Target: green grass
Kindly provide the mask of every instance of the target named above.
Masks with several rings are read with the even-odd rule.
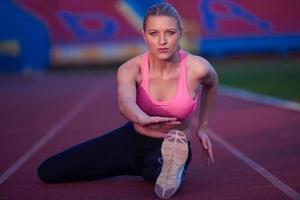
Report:
[[[273,58],[243,58],[245,59],[237,58],[236,59],[232,58],[223,60],[210,60],[211,63],[215,68],[219,76],[220,84],[235,87],[252,91],[259,93],[282,98],[294,101],[300,102],[300,58],[295,57],[291,58],[283,58],[281,57],[277,58],[271,57]]]
[[[220,84],[234,87],[272,96],[290,100],[300,102],[300,56],[286,57],[277,57],[263,56],[251,57],[246,57],[231,58],[219,59],[207,58],[217,71],[219,76]],[[74,73],[78,72],[81,73],[92,73],[115,72],[122,63],[112,63],[108,64],[104,64],[95,66],[70,68],[60,68],[59,72]]]

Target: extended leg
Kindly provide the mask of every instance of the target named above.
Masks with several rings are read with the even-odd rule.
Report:
[[[38,175],[44,182],[51,183],[85,180],[89,180],[134,173],[134,166],[136,149],[137,144],[136,133],[133,128],[132,124],[128,123],[122,127],[106,134],[70,148],[44,161],[38,168]]]

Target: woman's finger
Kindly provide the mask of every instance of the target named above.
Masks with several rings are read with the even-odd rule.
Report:
[[[211,142],[208,136],[209,135],[203,134],[198,136],[200,137],[199,138],[201,143],[203,147],[204,154],[203,157],[205,154],[205,159],[204,159],[206,167],[207,166],[209,166],[211,162],[212,164],[214,161],[212,146]]]
[[[153,118],[152,123],[154,123],[169,122],[177,120],[176,118],[172,118],[160,117],[153,117],[152,120]]]
[[[179,121],[171,121],[169,122],[165,122],[162,124],[169,126],[179,125],[182,123]]]
[[[178,120],[175,118],[161,118],[161,122],[172,122]]]
[[[202,135],[200,139],[202,144],[205,150],[206,149],[207,150],[208,149],[207,138],[205,136],[204,134],[203,137]]]
[[[208,149],[208,153],[211,161],[214,162],[214,160],[212,146],[210,139],[207,137]]]
[[[211,146],[208,150],[208,153],[211,161],[214,162],[214,158],[212,148]]]

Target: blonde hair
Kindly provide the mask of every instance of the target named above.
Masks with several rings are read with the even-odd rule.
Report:
[[[146,13],[144,17],[143,24],[143,29],[145,32],[146,24],[148,17],[153,16],[168,16],[173,18],[176,20],[179,30],[181,31],[183,30],[181,24],[181,20],[179,15],[177,11],[171,4],[167,3],[157,3],[159,4],[155,4],[147,9]]]

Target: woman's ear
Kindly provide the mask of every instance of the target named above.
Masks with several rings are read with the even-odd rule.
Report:
[[[142,35],[144,39],[145,42],[147,42],[145,34],[145,32],[146,31],[142,30]]]
[[[183,35],[183,31],[181,30],[180,29],[179,39],[182,39]]]

